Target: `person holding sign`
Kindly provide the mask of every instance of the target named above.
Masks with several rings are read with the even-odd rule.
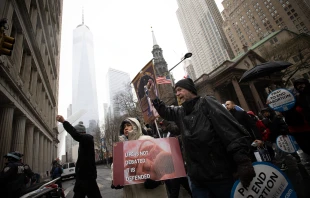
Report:
[[[167,197],[165,186],[161,184],[161,181],[155,181],[151,179],[146,179],[145,183],[139,184],[135,184],[123,186],[114,186],[113,183],[113,164],[111,167],[112,175],[111,173],[112,179],[112,183],[111,188],[114,189],[119,189],[123,188],[123,194],[124,198],[142,197],[155,198]],[[120,128],[121,135],[124,136],[119,140],[121,141],[144,140],[150,140],[155,139],[152,137],[147,135],[143,135],[141,126],[138,120],[134,118],[128,118],[123,121],[122,122]],[[134,167],[135,172],[132,172],[133,174],[139,171],[141,167],[139,164],[132,164],[127,167],[132,171]],[[150,169],[156,165],[152,165],[150,163],[146,163],[144,164],[140,164],[143,165],[143,166],[150,165]]]
[[[161,117],[167,120],[176,122],[180,130],[185,151],[187,170],[193,197],[230,197],[230,192],[234,182],[234,174],[236,172],[243,186],[247,188],[255,175],[256,175],[250,159],[250,146],[242,128],[233,116],[219,103],[212,97],[203,97],[197,96],[197,91],[192,80],[188,78],[180,80],[176,83],[175,88],[176,94],[182,103],[182,106],[168,106],[155,95],[154,86],[150,81],[148,84],[149,95],[156,109]]]

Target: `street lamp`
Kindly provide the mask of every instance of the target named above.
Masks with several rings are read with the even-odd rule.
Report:
[[[171,76],[171,70],[172,70],[182,62],[186,59],[191,57],[192,55],[193,54],[189,52],[187,53],[186,53],[179,63],[178,63],[170,69],[168,71],[172,86],[174,86],[174,83]]]

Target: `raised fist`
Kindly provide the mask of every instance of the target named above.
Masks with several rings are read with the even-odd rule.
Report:
[[[63,116],[59,115],[56,116],[56,121],[63,123],[65,120]]]

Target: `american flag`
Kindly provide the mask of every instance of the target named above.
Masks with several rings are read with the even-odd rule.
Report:
[[[171,84],[171,79],[170,81],[169,77],[165,76],[160,76],[156,78],[156,83],[159,84]]]

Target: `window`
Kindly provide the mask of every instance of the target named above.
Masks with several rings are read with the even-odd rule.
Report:
[[[68,168],[68,164],[64,164],[63,167],[63,169],[67,169]]]

